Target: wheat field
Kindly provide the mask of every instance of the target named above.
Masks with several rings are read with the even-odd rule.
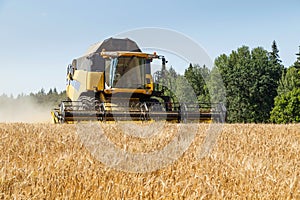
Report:
[[[137,173],[116,170],[105,165],[96,159],[92,155],[82,143],[76,131],[76,125],[67,125],[11,123],[1,123],[0,128],[0,152],[1,156],[0,169],[0,199],[7,199],[300,199],[300,124],[281,125],[237,124],[225,125],[210,153],[200,159],[195,154],[205,139],[206,124],[200,125],[194,141],[183,155],[173,163],[153,172]],[[171,131],[174,125],[169,125],[163,133],[158,135],[153,139],[147,140],[123,135],[116,130],[104,128],[106,135],[121,149],[134,152],[139,150],[147,152],[167,144],[174,135]]]

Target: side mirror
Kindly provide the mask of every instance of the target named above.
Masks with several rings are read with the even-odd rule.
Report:
[[[67,77],[69,80],[73,80],[73,78],[75,70],[73,66],[72,65],[68,65],[67,70]]]

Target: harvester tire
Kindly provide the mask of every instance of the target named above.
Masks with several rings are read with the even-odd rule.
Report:
[[[100,106],[99,100],[98,100],[94,97],[84,96],[80,96],[78,99],[78,101],[81,101],[82,105],[80,108],[82,110],[91,110],[93,111],[98,110],[99,104]]]

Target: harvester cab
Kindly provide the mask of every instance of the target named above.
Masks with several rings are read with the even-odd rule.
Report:
[[[193,121],[209,121],[222,117],[225,111],[223,106],[217,105],[215,109],[209,104],[205,109],[199,104],[188,104],[180,102],[172,96],[166,94],[164,85],[166,70],[166,60],[164,56],[154,54],[143,53],[134,41],[127,39],[122,39],[110,38],[100,43],[94,45],[82,56],[73,60],[72,64],[67,67],[67,86],[66,88],[67,100],[61,102],[58,108],[56,108],[51,112],[54,123],[71,123],[79,121],[89,121],[93,120],[106,121],[130,120],[137,121],[163,120],[180,122]],[[152,76],[151,71],[151,62],[155,59],[161,59],[161,69]]]

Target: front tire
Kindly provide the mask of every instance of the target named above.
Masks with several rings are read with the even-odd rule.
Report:
[[[85,96],[81,96],[77,100],[81,102],[80,110],[91,110],[93,111],[98,109],[100,104],[99,99],[98,101],[95,97]]]

